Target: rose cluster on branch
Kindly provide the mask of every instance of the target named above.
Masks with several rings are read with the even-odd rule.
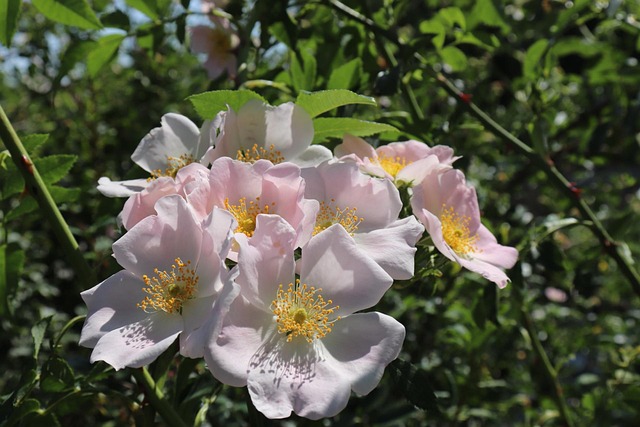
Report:
[[[457,158],[449,146],[430,147],[419,141],[394,142],[374,149],[366,140],[347,134],[333,152],[314,142],[314,121],[300,105],[288,103],[273,107],[253,98],[235,111],[229,107],[198,127],[184,116],[170,113],[162,117],[161,125],[142,139],[131,159],[150,174],[148,179],[116,182],[102,177],[97,188],[107,196],[128,197],[118,220],[127,232],[113,244],[113,256],[124,269],[81,294],[89,310],[79,343],[93,349],[91,361],[104,361],[116,369],[147,366],[178,339],[181,356],[204,359],[214,378],[225,384],[247,388],[254,406],[268,418],[284,418],[293,413],[312,419],[332,416],[344,409],[352,391],[363,396],[377,387],[386,366],[399,355],[405,336],[405,326],[387,314],[368,310],[379,302],[395,280],[409,280],[414,276],[416,251],[434,247],[447,258],[503,287],[510,281],[504,271],[516,264],[517,249],[501,245],[481,222],[476,192],[453,165]],[[401,191],[410,196],[404,207]]]

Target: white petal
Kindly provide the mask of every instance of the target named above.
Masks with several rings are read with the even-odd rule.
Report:
[[[306,150],[294,157],[287,160],[297,165],[301,168],[311,168],[316,166],[327,160],[333,159],[333,155],[329,149],[321,145],[311,145]]]
[[[109,332],[120,327],[142,320],[149,315],[135,305],[142,301],[147,294],[142,290],[145,285],[141,278],[134,275],[123,269],[92,288],[80,294],[87,306],[88,312],[81,332],[80,345],[87,347],[94,347],[100,338]]]
[[[98,181],[97,189],[105,196],[110,197],[128,197],[141,191],[149,185],[149,182],[145,179],[138,179],[122,181],[112,181],[106,177],[101,177]]]
[[[328,353],[327,359],[332,358],[334,369],[338,371],[341,377],[350,382],[352,390],[361,395],[367,394],[375,388],[381,379],[385,367],[399,355],[405,336],[405,330],[404,326],[391,317],[377,312],[352,314],[336,322],[333,326],[332,331],[321,340]]]
[[[415,245],[424,231],[424,227],[417,221],[415,217],[411,216],[394,222],[387,227],[369,232],[363,233],[355,233],[353,237],[358,246],[362,250],[387,272],[394,280],[407,280],[413,277],[416,251]]]
[[[93,351],[90,359],[92,363],[99,360],[104,361],[117,370],[127,367],[141,367],[152,362],[172,344],[183,328],[182,316],[175,314],[171,315],[163,312],[159,312],[150,315],[144,320],[121,327],[106,334],[99,340]]]
[[[151,172],[159,169],[163,171],[168,168],[168,157],[179,157],[183,155],[191,155],[195,158],[199,153],[198,149],[200,136],[198,127],[186,117],[179,114],[169,113],[163,116],[161,120],[161,127],[152,129],[141,141],[132,155],[131,159],[145,170]]]

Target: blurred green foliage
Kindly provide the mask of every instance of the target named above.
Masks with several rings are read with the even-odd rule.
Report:
[[[0,50],[0,101],[38,166],[59,189],[56,198],[88,261],[102,280],[119,269],[111,256],[111,244],[121,235],[115,219],[124,201],[104,198],[94,189],[100,176],[118,179],[144,176],[129,158],[141,138],[172,110],[200,120],[187,97],[210,90],[251,89],[273,104],[295,100],[303,90],[344,89],[375,98],[379,106],[346,105],[321,116],[353,118],[389,125],[388,131],[369,139],[374,145],[409,138],[453,147],[462,158],[455,164],[476,185],[485,223],[503,243],[520,248],[520,263],[509,272],[513,282],[504,290],[435,256],[419,260],[415,279],[395,285],[377,308],[404,323],[408,334],[401,356],[387,370],[380,386],[366,397],[353,397],[346,410],[334,418],[316,423],[294,418],[294,425],[408,425],[634,426],[640,424],[639,297],[565,192],[553,185],[539,166],[466,111],[466,100],[474,103],[557,168],[574,184],[574,195],[588,203],[619,246],[626,248],[631,263],[640,251],[640,119],[640,1],[626,1],[373,0],[293,2],[232,0],[225,9],[241,36],[238,77],[211,81],[188,45],[188,28],[198,16],[196,4],[140,1],[112,2],[96,0],[65,22],[50,1],[24,2],[8,0]],[[87,286],[66,264],[47,223],[42,220],[5,151],[0,146],[0,421],[5,425],[151,425],[155,417],[142,388],[127,370],[115,373],[103,363],[89,365],[89,350],[77,346],[84,306],[78,294]],[[263,420],[246,402],[246,391],[218,385],[201,363],[168,355],[149,368],[165,387],[167,397],[190,425],[291,425]],[[465,94],[464,100],[453,98],[435,78],[442,72]],[[338,140],[326,134],[329,148]],[[61,5],[89,3],[66,0]]]

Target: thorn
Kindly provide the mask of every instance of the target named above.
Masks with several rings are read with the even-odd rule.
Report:
[[[460,93],[459,97],[464,103],[468,104],[470,103],[473,96],[472,94],[462,93]]]
[[[22,155],[20,159],[23,166],[27,171],[29,174],[33,175],[33,164],[27,155]]]
[[[575,182],[570,182],[568,185],[569,190],[573,193],[575,197],[579,198],[581,195],[582,190],[578,187],[577,186]]]

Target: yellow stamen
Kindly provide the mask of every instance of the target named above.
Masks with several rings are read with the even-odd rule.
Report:
[[[256,198],[256,201],[250,201],[248,205],[247,205],[245,197],[241,197],[236,205],[231,205],[228,198],[225,199],[225,209],[229,211],[235,218],[238,224],[235,232],[243,233],[249,237],[252,236],[256,226],[256,217],[260,214],[267,214],[271,213],[275,203],[268,205],[260,206],[259,197]]]
[[[470,217],[456,213],[453,207],[447,207],[443,205],[440,219],[442,226],[443,237],[446,242],[456,253],[464,255],[470,253],[478,252],[476,245],[478,238],[477,234],[471,234],[469,227]]]
[[[192,297],[196,289],[199,279],[194,270],[189,267],[192,261],[187,261],[186,265],[180,258],[175,258],[175,264],[170,272],[154,269],[155,277],[150,278],[146,275],[142,276],[146,286],[142,289],[149,294],[136,306],[148,313],[162,311],[169,313],[181,312],[183,303]]]
[[[285,160],[280,151],[275,149],[275,147],[272,143],[269,148],[260,147],[256,144],[254,144],[251,149],[239,150],[238,149],[236,159],[248,163],[254,163],[261,159],[265,159],[270,161],[274,164],[282,163]]]
[[[335,206],[335,200],[332,198],[330,203],[320,202],[320,209],[317,215],[313,234],[314,236],[334,224],[338,223],[342,225],[349,234],[353,236],[359,225],[363,220],[365,219],[356,215],[357,208],[352,208],[346,207],[343,209]]]
[[[329,320],[329,316],[339,309],[339,306],[330,307],[333,302],[329,300],[325,301],[320,293],[323,289],[307,286],[296,279],[295,284],[290,283],[286,292],[280,284],[275,300],[270,304],[278,325],[278,332],[286,334],[288,343],[295,337],[302,336],[310,343],[325,336],[331,331],[331,327],[336,321],[341,320],[339,316],[333,320]]]
[[[398,156],[393,157],[387,156],[383,154],[378,158],[378,162],[383,169],[393,177],[395,178],[399,171],[401,170],[409,164],[413,163],[406,160],[406,158]]]
[[[165,176],[175,178],[179,170],[183,167],[195,162],[195,158],[190,154],[184,154],[179,157],[167,156],[167,161],[168,167],[163,172],[161,169],[157,169],[151,172],[151,177],[147,179],[149,181]]]

